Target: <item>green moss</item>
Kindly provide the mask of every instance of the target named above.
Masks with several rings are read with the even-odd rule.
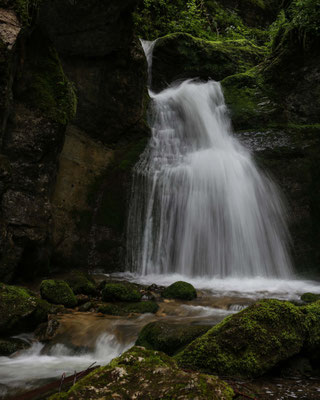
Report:
[[[88,275],[83,272],[74,270],[75,271],[71,271],[72,276],[66,280],[68,284],[74,293],[75,294],[80,294],[93,295],[97,293],[96,288],[94,282],[90,279]]]
[[[134,313],[140,314],[147,313],[155,313],[158,311],[159,307],[157,303],[153,301],[140,301],[142,302],[128,303],[119,303],[107,304],[101,305],[98,309],[98,311],[104,314],[118,316],[125,316]]]
[[[41,296],[45,299],[54,304],[61,304],[67,307],[75,307],[77,304],[77,300],[72,290],[68,284],[64,281],[60,280],[45,280],[41,282],[40,289]]]
[[[301,300],[307,303],[312,303],[316,301],[320,300],[320,294],[307,293],[303,293],[305,294],[301,295]]]
[[[192,300],[197,297],[197,293],[194,287],[189,283],[182,281],[177,281],[165,289],[161,294],[163,297],[172,299],[191,300]]]
[[[184,347],[198,337],[207,332],[211,326],[184,325],[182,324],[171,324],[164,322],[158,321],[156,322],[152,322],[146,325],[140,332],[137,340],[136,345],[145,347],[146,349],[162,351],[168,355],[172,355],[180,351]]]
[[[158,399],[171,400],[181,398],[185,399],[212,400],[231,400],[233,397],[233,390],[224,382],[215,377],[189,372],[181,371],[177,366],[174,360],[163,353],[144,349],[140,347],[133,347],[121,356],[115,359],[107,366],[99,368],[78,382],[66,393],[58,394],[53,396],[48,400],[69,399],[101,399],[110,400],[116,397],[130,399],[137,397],[143,399]]]
[[[276,300],[262,300],[239,313],[229,317],[187,346],[176,358],[180,366],[223,375],[250,377],[260,376],[282,361],[298,353],[302,348],[306,332],[305,317],[302,310],[290,303]]]
[[[38,324],[47,320],[47,315],[50,310],[48,303],[35,297],[33,293],[23,288],[15,286],[0,284],[0,334],[7,334],[18,333],[24,331],[32,331]]]
[[[168,35],[157,40],[154,49],[154,56],[152,82],[154,88],[158,90],[177,79],[197,77],[204,79],[210,78],[219,81],[230,75],[244,72],[261,62],[265,55],[265,48],[254,44],[246,39],[237,39],[219,40],[211,41],[200,39],[184,33],[177,33]]]
[[[319,360],[320,354],[320,300],[312,303],[307,306],[301,307],[302,311],[306,314],[306,319],[305,324],[307,331],[307,337],[305,343],[304,350],[311,359]]]
[[[107,283],[102,291],[102,299],[105,301],[119,301],[136,302],[140,301],[142,296],[140,292],[136,289],[134,285],[129,284],[115,283]]]
[[[49,42],[45,40],[40,32],[36,32],[31,38],[32,44],[29,49],[30,53],[27,63],[26,70],[27,70],[25,79],[28,83],[26,90],[23,95],[24,99],[32,106],[41,110],[51,119],[66,126],[69,120],[73,118],[76,112],[77,104],[77,99],[73,85],[67,78],[64,72],[57,52],[53,46]]]

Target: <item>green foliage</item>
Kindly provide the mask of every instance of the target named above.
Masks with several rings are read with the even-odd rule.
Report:
[[[45,280],[41,282],[40,289],[41,297],[47,300],[51,303],[56,304],[61,304],[67,307],[75,307],[77,304],[77,300],[71,288],[65,281],[61,280]]]
[[[294,0],[289,10],[289,14],[291,19],[292,26],[298,29],[301,33],[305,34],[312,33],[312,35],[320,36],[320,0]]]
[[[137,33],[139,36],[145,39],[152,40],[158,37],[163,36],[169,33],[178,32],[186,32],[198,37],[209,38],[210,26],[205,16],[203,2],[195,0],[174,0],[171,2],[164,0],[144,0],[144,4],[134,13],[134,20]]]
[[[102,291],[102,299],[105,301],[122,301],[133,302],[140,301],[142,296],[140,292],[136,289],[134,285],[129,284],[115,283],[107,283]]]
[[[196,298],[197,297],[197,293],[194,287],[189,283],[182,281],[177,281],[165,289],[164,290],[161,294],[163,297],[171,299],[192,300]]]

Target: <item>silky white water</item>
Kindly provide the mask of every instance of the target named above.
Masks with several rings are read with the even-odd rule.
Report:
[[[286,226],[286,212],[277,187],[257,166],[248,150],[243,147],[232,134],[230,120],[220,84],[214,81],[203,82],[188,80],[169,87],[158,94],[149,91],[152,101],[150,121],[152,137],[134,170],[133,186],[128,221],[127,268],[142,275],[176,273],[191,277],[270,277],[285,278],[291,276],[291,264],[288,249],[288,234]],[[152,44],[144,44],[150,67],[152,58]]]

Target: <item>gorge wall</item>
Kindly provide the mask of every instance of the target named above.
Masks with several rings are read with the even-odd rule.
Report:
[[[44,275],[57,268],[103,268],[108,272],[123,270],[126,214],[132,167],[143,150],[150,134],[145,120],[148,102],[146,61],[137,36],[154,39],[154,35],[167,35],[158,41],[154,51],[154,88],[160,89],[173,80],[189,77],[213,78],[221,81],[236,133],[256,154],[258,160],[274,177],[284,191],[289,203],[289,220],[293,241],[294,259],[299,270],[318,269],[320,257],[317,243],[320,239],[319,126],[320,91],[319,36],[309,32],[305,34],[293,25],[289,10],[291,1],[278,2],[273,0],[240,2],[236,0],[202,2],[206,7],[204,14],[195,13],[192,26],[178,22],[180,33],[161,17],[177,12],[183,17],[185,2],[176,0],[164,10],[137,0],[109,1],[85,0],[0,0],[0,127],[1,133],[0,166],[0,281],[10,281]],[[285,20],[279,15],[281,7]]]

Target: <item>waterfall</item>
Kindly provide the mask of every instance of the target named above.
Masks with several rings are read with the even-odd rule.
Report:
[[[127,242],[127,269],[143,275],[154,273],[164,274],[177,273],[188,276],[229,277],[289,277],[292,269],[288,249],[288,234],[285,218],[286,214],[278,188],[256,165],[250,153],[232,134],[230,119],[220,84],[212,80],[205,82],[190,79],[180,83],[173,84],[158,94],[148,90],[151,98],[150,123],[152,135],[148,145],[134,169],[132,192],[128,219]],[[150,69],[153,45],[144,43]]]

